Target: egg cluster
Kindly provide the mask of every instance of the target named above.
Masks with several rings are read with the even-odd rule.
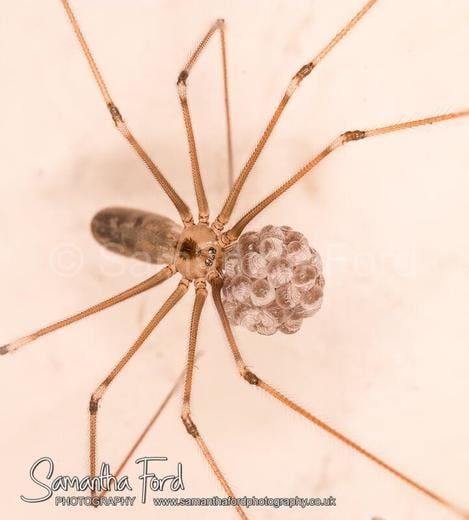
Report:
[[[240,236],[238,242],[226,252],[223,269],[224,281],[222,292],[223,305],[231,325],[240,325],[264,335],[271,335],[278,331],[288,334],[295,333],[300,329],[303,319],[313,315],[321,307],[324,283],[321,260],[318,252],[310,247],[306,238],[300,233],[287,226],[278,227],[269,225],[256,232],[248,232]]]

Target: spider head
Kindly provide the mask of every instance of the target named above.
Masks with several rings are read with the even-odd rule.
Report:
[[[221,271],[223,260],[223,249],[219,243],[217,233],[206,224],[199,224],[186,227],[181,233],[176,251],[175,265],[177,270],[186,278],[192,280],[209,277]]]

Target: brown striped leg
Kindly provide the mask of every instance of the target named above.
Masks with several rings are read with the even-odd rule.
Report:
[[[443,114],[421,119],[368,130],[360,130],[348,131],[342,134],[333,141],[280,187],[259,203],[242,217],[230,230],[222,235],[221,239],[223,244],[227,245],[238,238],[248,223],[264,209],[284,193],[326,157],[336,149],[349,142],[364,139],[370,137],[389,133],[440,122],[462,117],[469,116],[469,110],[464,110],[458,112]]]
[[[200,280],[195,282],[196,286],[196,293],[191,322],[188,356],[181,418],[187,431],[196,441],[200,449],[215,475],[229,497],[235,498],[234,494],[205,443],[192,419],[190,405],[194,363],[199,323],[201,314],[207,295],[206,282]],[[246,515],[239,505],[235,508],[241,518],[247,519]]]
[[[189,147],[192,173],[199,212],[199,222],[207,223],[209,219],[209,209],[201,177],[196,145],[193,130],[187,97],[187,79],[192,68],[214,33],[218,30],[220,31],[220,37],[222,56],[225,114],[227,133],[228,159],[228,168],[230,187],[232,183],[233,172],[232,143],[228,85],[225,37],[225,20],[219,19],[212,26],[195,50],[179,75],[177,82],[179,97],[184,119]]]
[[[222,284],[222,280],[219,278],[212,281],[212,295],[236,363],[241,376],[250,384],[257,386],[265,391],[280,402],[301,415],[323,430],[398,478],[402,481],[463,518],[469,519],[469,512],[463,510],[449,501],[425,487],[385,462],[334,428],[300,406],[291,400],[283,394],[262,380],[247,367],[242,357],[235,340],[230,324],[223,307],[220,293]]]
[[[138,437],[118,467],[117,470],[112,473],[116,478],[120,476],[124,468],[139,446],[155,423],[174,394],[183,381],[184,379],[185,370],[180,373],[180,374],[168,393],[142,432]],[[108,491],[103,491],[98,495],[101,497],[106,495]]]
[[[225,202],[223,209],[214,222],[213,226],[220,231],[221,231],[229,220],[239,195],[246,180],[270,136],[288,102],[304,78],[315,68],[358,22],[373,6],[378,0],[368,0],[364,6],[332,39],[319,53],[313,60],[301,67],[291,80],[281,100],[255,148],[235,182]]]
[[[180,197],[145,151],[131,133],[123,119],[117,107],[114,103],[89,48],[74,14],[69,4],[69,0],[62,0],[62,3],[81,46],[103,98],[117,128],[130,144],[144,162],[153,175],[175,206],[179,213],[183,222],[187,225],[192,222],[192,215],[187,205]]]
[[[72,316],[38,330],[31,334],[20,338],[6,345],[0,347],[0,355],[6,354],[12,352],[37,339],[42,336],[64,327],[84,318],[101,311],[147,290],[163,282],[172,276],[175,271],[175,267],[171,265],[164,268],[156,274],[144,281],[110,298]]]
[[[89,406],[89,423],[90,427],[89,434],[89,451],[90,477],[96,476],[97,432],[97,418],[99,403],[110,384],[133,356],[139,349],[147,338],[160,322],[184,295],[187,291],[190,282],[183,278],[179,283],[177,287],[161,307],[145,328],[132,346],[93,393],[90,399]],[[96,495],[94,490],[92,496]]]

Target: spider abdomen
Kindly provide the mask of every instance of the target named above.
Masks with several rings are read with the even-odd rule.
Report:
[[[119,254],[156,264],[169,264],[173,262],[182,227],[167,217],[136,209],[112,207],[99,211],[94,217],[91,224],[92,234],[99,243],[108,249]]]
[[[295,333],[300,329],[303,319],[313,315],[321,306],[324,282],[321,260],[317,251],[310,247],[306,238],[300,233],[287,226],[276,227],[271,225],[263,228],[258,232],[249,232],[242,235],[234,247],[226,253],[223,270],[224,281],[222,296],[224,307],[231,324],[240,325],[264,335],[271,335],[278,331],[288,334]]]

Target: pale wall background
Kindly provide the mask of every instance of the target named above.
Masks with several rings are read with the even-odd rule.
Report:
[[[323,309],[294,336],[257,337],[244,330],[235,330],[241,348],[253,369],[289,396],[427,486],[469,509],[467,475],[469,464],[468,300],[469,280],[467,119],[351,144],[326,160],[316,171],[253,222],[252,230],[268,223],[287,224],[303,232],[324,257],[326,288]],[[3,0],[0,25],[1,115],[1,344],[118,292],[151,274],[137,262],[123,262],[119,274],[91,237],[88,225],[94,213],[107,205],[138,207],[176,217],[174,209],[112,125],[59,1]],[[193,203],[187,148],[175,85],[177,75],[194,46],[217,16],[227,19],[236,168],[240,170],[291,77],[360,7],[363,0],[265,1],[74,1],[73,6],[111,91],[129,125],[183,197]],[[372,127],[468,107],[469,4],[464,0],[382,0],[356,29],[302,85],[258,163],[236,210],[238,216],[299,168],[331,138],[348,129]],[[449,519],[454,517],[238,378],[213,306],[209,302],[201,324],[200,347],[205,353],[196,370],[193,397],[194,418],[238,496],[336,496],[339,506],[332,510],[252,510],[248,516],[258,519]],[[233,509],[154,510],[150,504],[122,510],[57,509],[51,502],[31,506],[20,501],[19,495],[37,492],[26,474],[32,462],[45,454],[55,458],[57,475],[87,473],[87,408],[90,393],[114,365],[174,286],[175,281],[48,337],[0,361],[2,391],[1,510],[9,519],[85,517],[236,519]],[[100,457],[115,466],[184,366],[192,293],[161,325],[103,399],[100,428]],[[190,80],[190,97],[204,178],[215,215],[226,189],[219,49],[212,43]],[[139,455],[163,455],[170,458],[162,473],[173,472],[178,461],[183,462],[187,497],[221,495],[222,490],[179,420],[180,392],[139,449]],[[83,262],[68,278],[57,265],[57,251],[79,251]],[[133,463],[127,470],[138,487]]]

